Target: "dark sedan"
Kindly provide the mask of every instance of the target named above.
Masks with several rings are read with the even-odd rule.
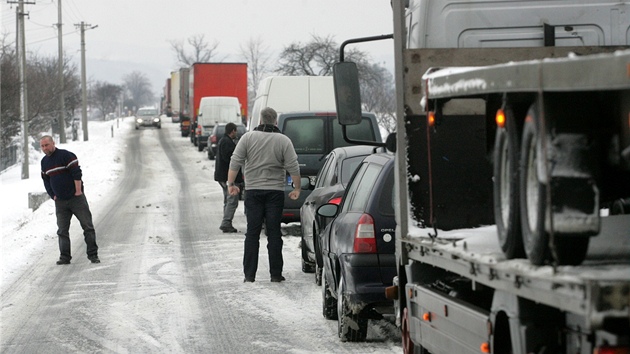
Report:
[[[302,237],[301,243],[302,263],[302,271],[309,273],[315,271],[315,282],[321,286],[321,270],[322,265],[321,252],[321,241],[316,237],[332,219],[317,216],[316,212],[318,207],[327,203],[339,204],[348,182],[359,164],[365,157],[373,153],[376,148],[372,146],[358,145],[337,148],[332,150],[317,175],[315,185],[310,187],[312,191],[306,199],[300,210],[300,214]]]
[[[396,272],[395,250],[394,181],[394,156],[386,153],[379,153],[368,156],[362,161],[348,185],[340,205],[326,203],[317,210],[320,217],[335,217],[322,232],[322,256],[323,264],[322,287],[322,303],[324,317],[338,320],[338,335],[342,341],[362,341],[366,338],[369,319],[380,319],[385,314],[393,314],[393,302],[385,298],[385,288],[391,285]]]
[[[214,127],[209,136],[207,140],[207,145],[208,159],[213,160],[215,159],[217,151],[217,146],[222,137],[225,135],[225,127],[227,123],[217,123]],[[237,124],[237,139],[239,139],[242,135],[246,133],[246,127],[241,124]]]

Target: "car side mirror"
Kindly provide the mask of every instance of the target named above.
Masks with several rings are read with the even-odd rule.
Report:
[[[317,209],[317,215],[324,217],[331,218],[336,216],[339,208],[339,206],[335,204],[328,203],[321,206]]]

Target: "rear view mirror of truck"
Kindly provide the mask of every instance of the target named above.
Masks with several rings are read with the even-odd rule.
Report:
[[[362,118],[360,90],[357,67],[355,63],[351,62],[339,62],[334,64],[333,69],[334,87],[334,91],[337,110],[338,122],[342,125],[355,125],[360,123]]]

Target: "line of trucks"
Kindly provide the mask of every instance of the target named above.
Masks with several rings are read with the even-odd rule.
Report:
[[[396,154],[396,260],[398,271],[386,293],[394,304],[396,322],[401,328],[404,353],[543,353],[618,354],[630,352],[630,0],[486,0],[482,1],[424,0],[392,0],[397,110],[397,133],[387,138],[388,149]],[[354,63],[339,61],[334,69],[337,112],[341,125],[355,125],[360,116],[359,74]],[[343,46],[392,35],[349,39]]]
[[[164,88],[164,98],[162,102],[162,111],[175,122],[179,121],[182,136],[188,137],[201,152],[207,143],[207,139],[212,129],[217,122],[231,122],[247,124],[248,90],[247,63],[206,63],[198,62],[191,65],[172,72]]]

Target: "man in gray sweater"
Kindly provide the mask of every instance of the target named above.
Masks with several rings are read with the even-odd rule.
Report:
[[[245,235],[244,256],[243,262],[245,282],[254,282],[258,266],[259,242],[263,221],[265,222],[268,244],[269,267],[272,282],[280,282],[286,280],[282,275],[283,266],[281,224],[281,220],[284,203],[284,189],[287,171],[292,178],[294,190],[289,193],[289,197],[294,200],[299,198],[301,186],[299,167],[297,157],[291,140],[280,132],[277,126],[277,113],[271,108],[266,108],[261,111],[261,124],[252,131],[243,135],[232,155],[227,181],[230,194],[234,195],[240,192],[234,181],[241,167],[246,181],[245,205],[247,221],[247,230]]]

